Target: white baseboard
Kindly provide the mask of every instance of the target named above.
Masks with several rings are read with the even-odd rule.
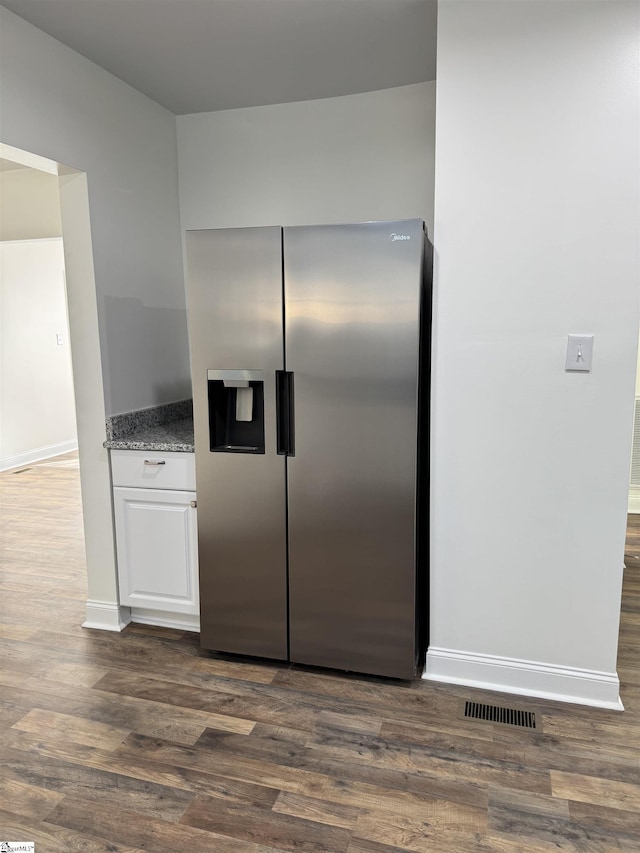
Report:
[[[188,631],[196,632],[200,632],[200,620],[199,615],[177,614],[165,611],[144,608],[131,608],[131,621],[135,623],[171,628]]]
[[[586,705],[620,711],[624,710],[619,694],[619,680],[616,673],[601,672],[481,654],[474,654],[441,648],[429,647],[423,679],[468,686],[481,689]]]
[[[38,448],[12,456],[0,458],[0,471],[5,471],[14,468],[18,468],[56,456],[79,449],[77,439],[73,440]]]
[[[122,631],[131,620],[130,608],[120,606],[116,603],[88,600],[86,604],[86,620],[81,627],[118,632]]]
[[[628,513],[640,514],[640,489],[636,487],[632,487],[629,492],[628,509]]]

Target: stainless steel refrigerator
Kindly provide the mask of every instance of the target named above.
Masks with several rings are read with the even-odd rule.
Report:
[[[188,308],[194,399],[202,646],[208,649],[401,678],[415,678],[422,654],[426,603],[430,277],[429,246],[421,220],[302,227],[261,227],[187,232]]]

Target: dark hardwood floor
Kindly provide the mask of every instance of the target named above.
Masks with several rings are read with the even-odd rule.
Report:
[[[0,839],[34,841],[37,853],[76,851],[222,853],[401,853],[408,851],[507,853],[554,851],[640,851],[640,516],[630,516],[619,653],[624,713],[516,698],[513,704],[539,713],[542,732],[458,718],[461,698],[509,704],[509,696],[422,682],[407,684],[210,656],[200,651],[195,634],[130,625],[121,635],[82,629],[86,594],[78,473],[70,456],[0,477],[2,550],[0,584]]]

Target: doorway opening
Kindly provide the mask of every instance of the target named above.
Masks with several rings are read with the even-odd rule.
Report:
[[[57,177],[9,160],[0,160],[0,471],[24,468],[47,459],[78,450],[76,418],[69,336],[62,230]]]
[[[7,240],[1,251],[20,272],[18,285],[12,284],[11,297],[3,279],[3,308],[9,306],[12,312],[1,320],[12,330],[8,337],[16,349],[5,357],[3,336],[3,380],[6,357],[15,364],[29,358],[34,364],[9,386],[12,406],[26,410],[25,422],[32,431],[43,430],[59,415],[65,437],[54,440],[31,439],[32,447],[11,453],[12,447],[0,448],[0,456],[8,469],[34,464],[77,446],[80,474],[88,593],[84,626],[119,631],[128,620],[128,611],[119,608],[113,533],[110,478],[107,452],[102,445],[105,439],[105,409],[86,173],[0,142],[0,159],[4,164],[0,186],[17,190],[2,192],[4,237],[23,235],[22,239]],[[55,309],[45,302],[45,295],[50,296],[45,283],[28,296],[19,292],[45,254],[64,259]],[[62,385],[55,386],[49,371],[58,354],[62,363],[66,354],[69,370]],[[7,434],[13,439],[29,431],[24,426]],[[33,198],[36,187],[49,189],[49,194]],[[58,459],[64,465],[76,465],[74,457]],[[28,339],[29,323],[36,329],[34,337]],[[30,186],[32,198],[18,190]],[[53,356],[44,345],[53,341]]]

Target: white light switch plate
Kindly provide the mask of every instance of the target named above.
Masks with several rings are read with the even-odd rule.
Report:
[[[568,339],[565,371],[575,371],[590,372],[592,367],[593,341],[594,335],[569,335]]]

